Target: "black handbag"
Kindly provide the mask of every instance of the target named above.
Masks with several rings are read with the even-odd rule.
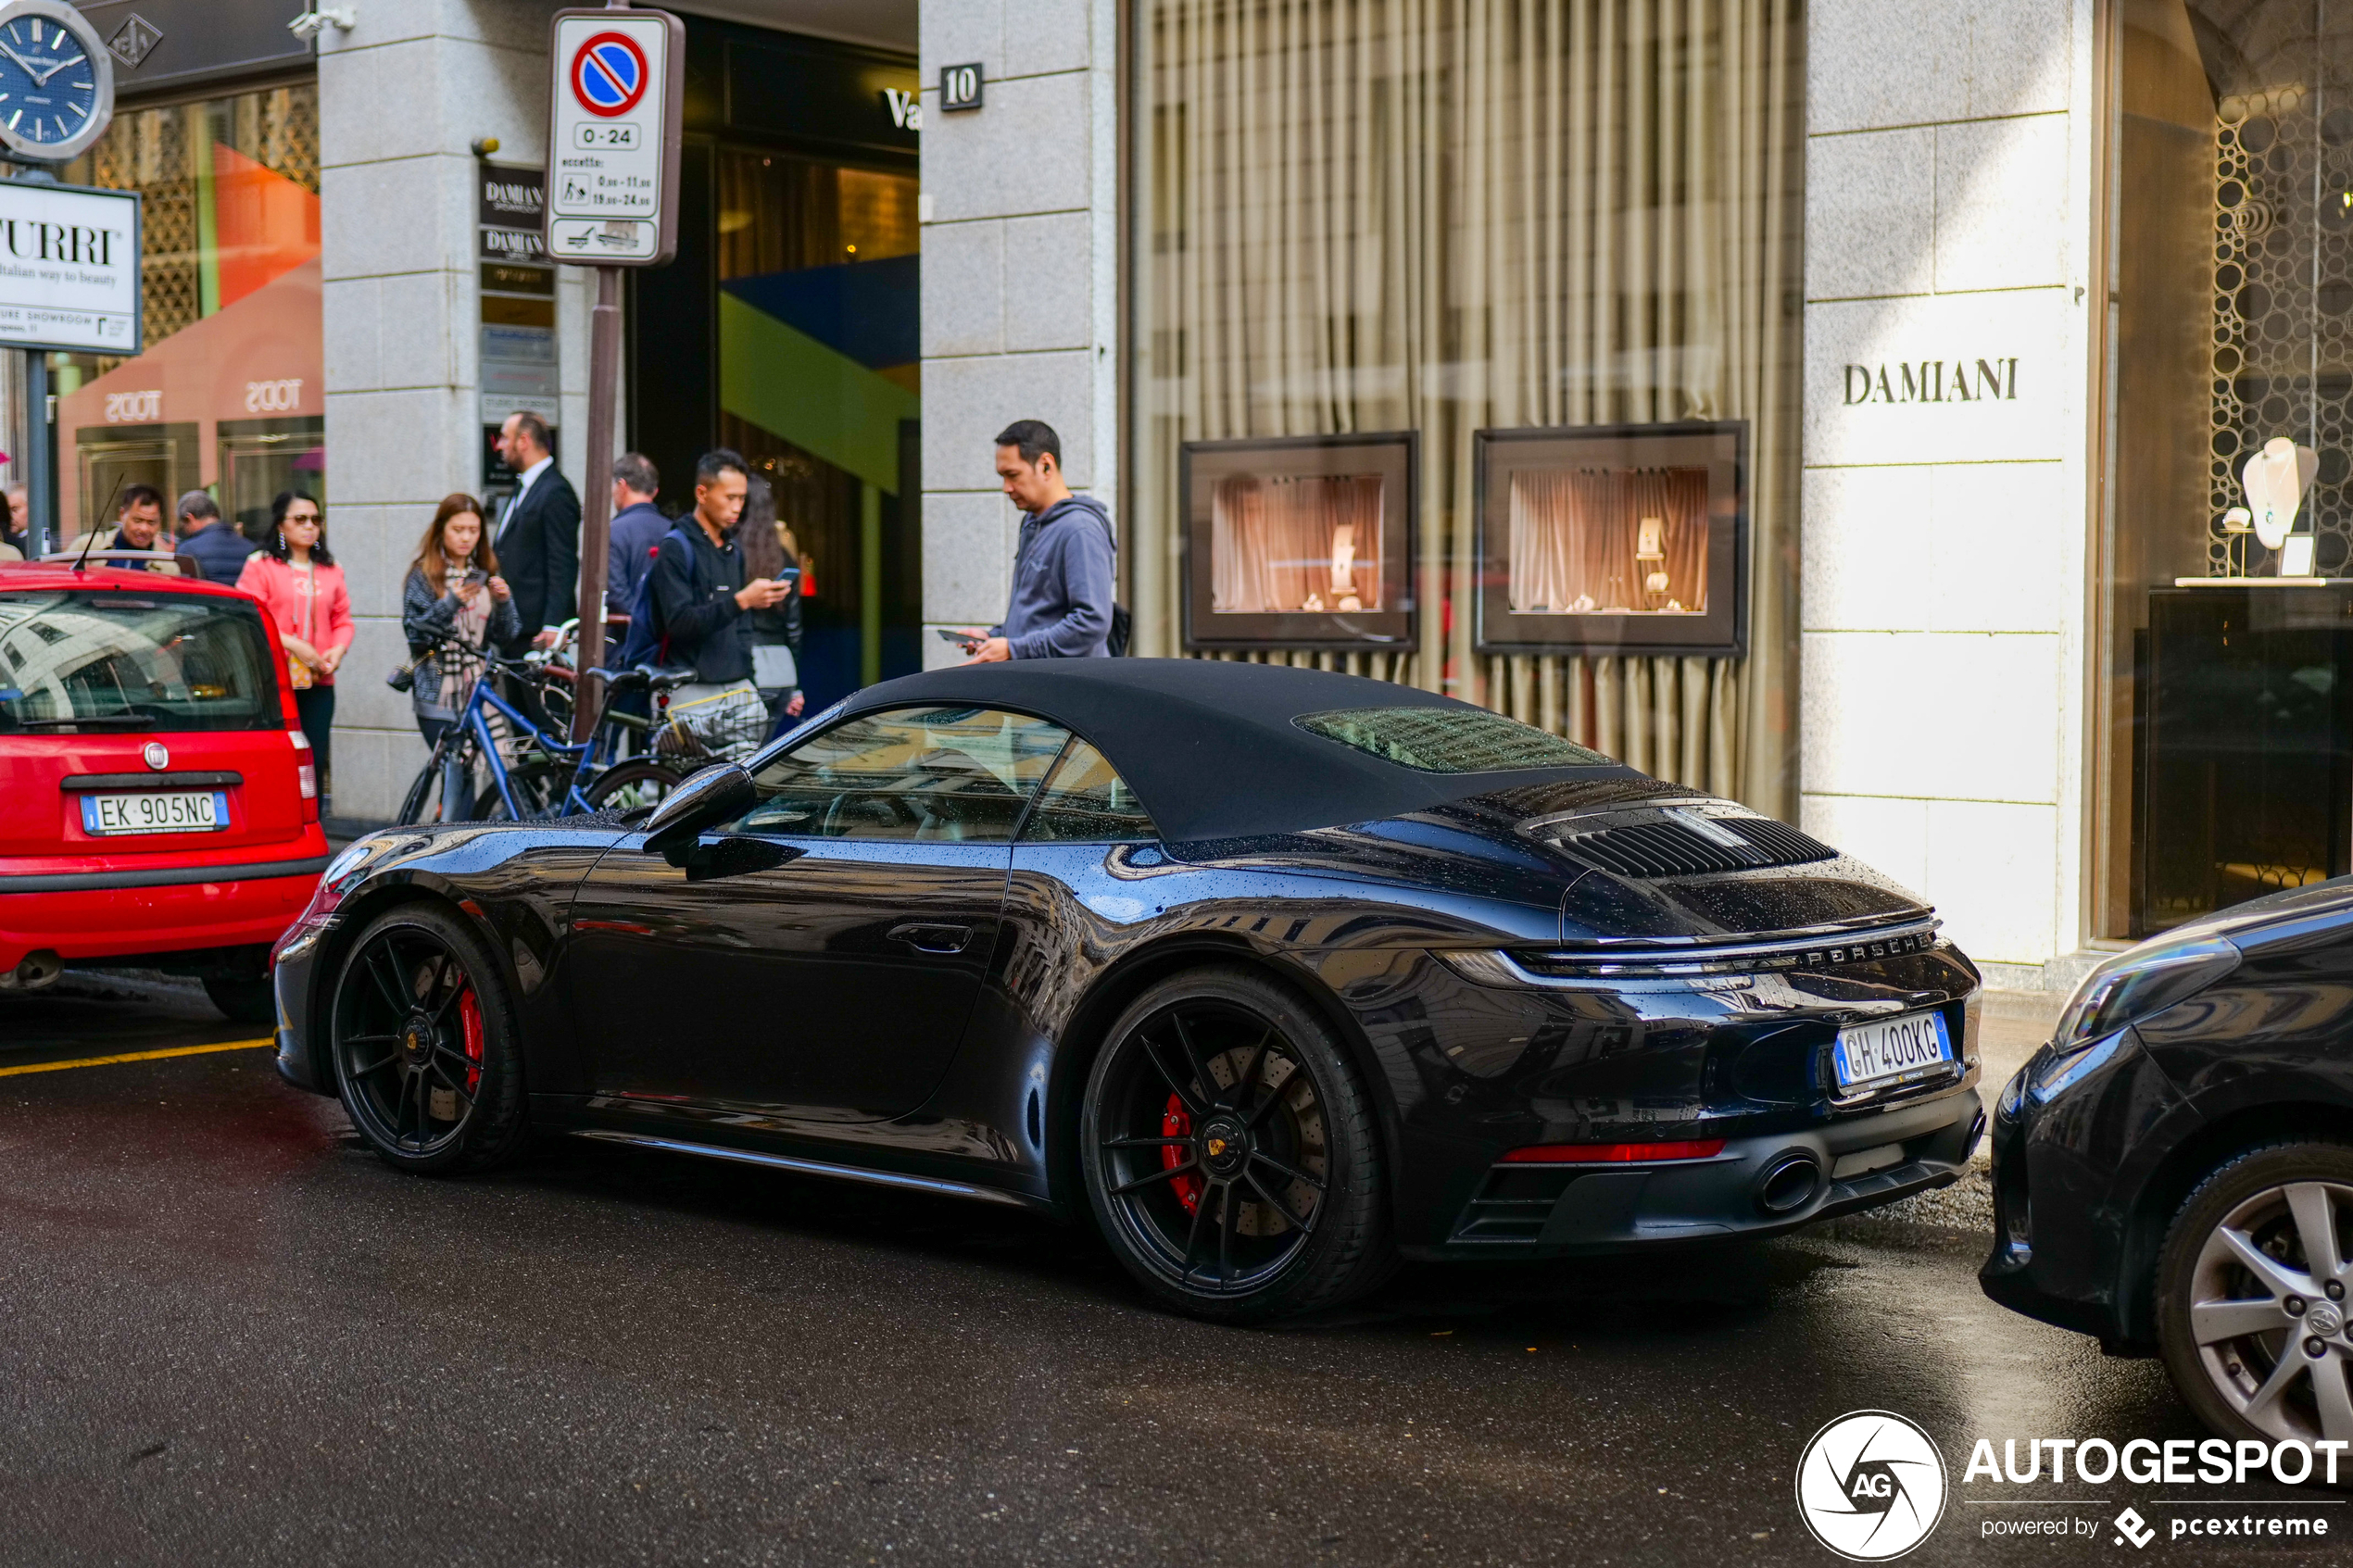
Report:
[[[386,684],[392,690],[405,694],[412,691],[417,668],[436,650],[434,646],[421,650],[411,644],[410,657],[407,661],[393,668],[385,677]]]

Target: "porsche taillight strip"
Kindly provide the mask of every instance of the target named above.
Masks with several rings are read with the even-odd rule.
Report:
[[[1598,951],[1574,949],[1498,950],[1501,960],[1529,984],[1569,978],[1667,976],[1819,970],[1929,951],[1935,947],[1940,922],[1933,921],[1797,942],[1739,944],[1670,950],[1616,949]]]

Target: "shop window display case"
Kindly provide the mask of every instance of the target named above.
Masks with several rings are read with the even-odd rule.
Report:
[[[2353,582],[2186,581],[2150,592],[2136,705],[2143,716],[2138,762],[2132,936],[2145,936],[2254,897],[2353,872]]]
[[[2095,567],[2096,745],[2089,923],[2095,937],[2140,937],[2255,897],[2347,872],[2353,793],[2353,207],[2345,197],[2353,135],[2353,38],[2340,8],[2297,0],[2152,0],[2116,9],[2109,55],[2108,263],[2113,282],[2105,335],[2103,500]]]
[[[1416,437],[1402,433],[1190,443],[1180,448],[1180,509],[1185,520],[1185,643],[1190,649],[1415,647],[1412,594],[1417,473]]]
[[[1740,657],[1746,643],[1746,423],[1718,422],[1477,432],[1477,547],[1480,559],[1478,646],[1482,652]]]

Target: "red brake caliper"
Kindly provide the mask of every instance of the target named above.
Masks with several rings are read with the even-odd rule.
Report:
[[[1163,1136],[1189,1138],[1192,1131],[1191,1120],[1180,1098],[1172,1093],[1167,1101],[1164,1115]],[[1173,1177],[1170,1184],[1188,1213],[1195,1210],[1204,1185],[1199,1176],[1189,1174]],[[1174,1169],[1190,1159],[1190,1150],[1172,1145],[1162,1148],[1163,1169]]]
[[[472,1065],[468,1069],[466,1089],[469,1095],[475,1093],[479,1085],[484,1051],[483,1018],[475,994],[469,985],[459,999],[464,1053]]]

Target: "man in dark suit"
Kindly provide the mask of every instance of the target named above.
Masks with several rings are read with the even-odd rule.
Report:
[[[501,457],[521,477],[520,488],[502,513],[492,543],[520,617],[521,631],[503,651],[515,658],[531,646],[553,644],[559,624],[575,615],[582,509],[576,492],[553,463],[548,426],[539,414],[526,410],[510,415],[504,422],[497,443]]]

